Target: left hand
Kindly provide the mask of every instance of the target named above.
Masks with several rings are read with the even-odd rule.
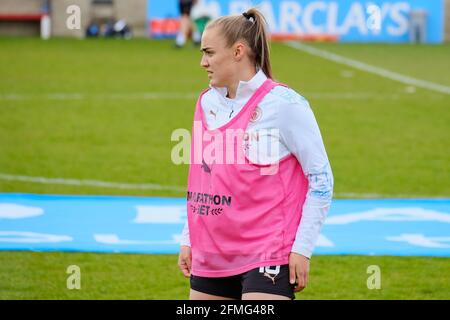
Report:
[[[291,252],[289,256],[289,262],[290,284],[297,283],[295,287],[294,292],[299,292],[305,288],[306,288],[308,280],[309,268],[309,258],[294,252]]]

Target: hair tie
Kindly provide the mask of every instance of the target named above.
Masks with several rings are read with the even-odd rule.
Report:
[[[250,20],[252,17],[254,22],[254,20],[253,16],[252,16],[246,12],[245,12],[241,14],[246,18],[246,19],[250,21]]]

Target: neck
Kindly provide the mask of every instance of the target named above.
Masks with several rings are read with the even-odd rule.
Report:
[[[240,81],[248,81],[252,79],[255,75],[257,70],[253,67],[249,68],[246,68],[242,70],[243,71],[237,73],[237,76],[227,87],[228,92],[227,97],[233,100],[236,96],[238,86]]]

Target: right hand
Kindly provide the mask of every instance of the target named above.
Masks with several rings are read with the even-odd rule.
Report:
[[[181,246],[178,261],[178,265],[180,269],[186,278],[189,278],[191,274],[191,263],[192,259],[191,252],[191,248],[188,246]]]

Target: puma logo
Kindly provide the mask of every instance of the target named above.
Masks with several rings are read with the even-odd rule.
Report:
[[[216,113],[214,111],[210,110],[210,115],[211,113],[214,117],[215,119],[216,117]]]
[[[259,268],[259,273],[263,273],[263,276],[267,277],[271,279],[274,285],[275,285],[275,280],[276,276],[280,273],[280,266],[272,266],[274,267],[267,266],[263,266]]]
[[[264,276],[265,276],[271,279],[274,285],[275,285],[275,278],[277,275],[276,273],[272,278],[271,275],[269,273],[265,272],[264,271]]]
[[[207,173],[211,173],[211,169],[210,168],[202,158],[202,163],[201,168]]]

